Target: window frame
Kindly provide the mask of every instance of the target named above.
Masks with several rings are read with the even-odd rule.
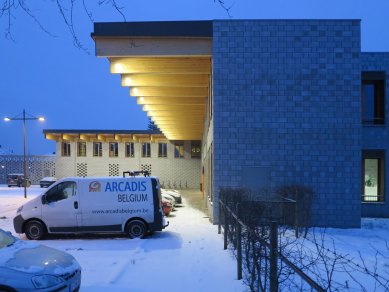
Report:
[[[134,146],[134,142],[126,142],[125,145],[125,157],[128,158],[134,158],[135,156]],[[128,150],[128,145],[130,149],[130,152],[126,151]],[[128,155],[129,154],[131,155]]]
[[[113,158],[117,158],[119,154],[119,146],[118,142],[109,142],[108,149],[109,157]],[[111,149],[112,145],[115,148]]]
[[[385,157],[386,155],[385,150],[362,150],[362,171],[361,202],[364,203],[381,203],[385,202],[385,167],[386,161]],[[377,196],[377,200],[366,200],[365,189],[365,159],[378,159],[378,167]]]
[[[191,158],[194,159],[201,159],[201,141],[191,141]],[[199,148],[200,150],[198,155],[193,155],[194,151],[192,150],[195,148]],[[196,151],[195,153],[197,153]]]
[[[86,142],[77,142],[77,156],[80,157],[86,157],[87,155],[87,147]],[[84,145],[83,149],[80,148],[80,145]],[[85,151],[80,151],[83,150]]]
[[[70,157],[71,155],[71,146],[70,144],[72,143],[68,142],[62,141],[61,146],[61,156],[64,157]]]
[[[185,149],[184,145],[185,146],[183,142],[176,142],[178,143],[174,143],[174,158],[185,158]],[[183,152],[181,157],[181,153],[180,148],[178,148],[178,152],[177,152],[177,147],[183,147],[182,148]],[[178,156],[177,153],[180,154]]]
[[[151,143],[149,142],[142,142],[141,147],[141,157],[144,158],[151,158]],[[146,146],[146,154],[144,151],[144,146]]]
[[[161,158],[166,158],[168,157],[167,153],[167,149],[168,147],[166,142],[159,142],[158,145],[158,157]]]
[[[362,125],[385,125],[385,118],[386,96],[386,78],[385,71],[367,71],[362,73],[361,91],[362,111]],[[366,96],[366,91],[365,89],[367,85],[374,85],[374,102],[373,107],[374,111],[374,115],[373,119],[366,117],[366,103],[367,105]]]
[[[93,142],[93,157],[100,157],[104,156],[102,154],[102,142]],[[99,153],[96,153],[96,145],[99,145],[98,150],[97,148],[98,152]]]

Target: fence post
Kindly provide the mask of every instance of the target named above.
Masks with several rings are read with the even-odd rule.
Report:
[[[298,203],[296,198],[295,203],[295,235],[297,239],[299,236],[299,221],[298,219],[299,215],[298,210],[299,212],[298,207]]]
[[[219,209],[218,222],[218,234],[221,234],[221,216],[222,218],[221,214],[221,210],[222,206],[221,208],[221,202],[219,198],[218,205],[219,203],[219,207],[218,211]]]
[[[242,278],[242,233],[242,227],[239,221],[237,219],[237,276],[238,280],[241,280]],[[237,216],[240,221],[241,218],[241,205],[239,202],[237,205]]]
[[[227,229],[228,223],[227,210],[224,205],[224,250],[228,249],[227,248],[227,235],[228,231]]]
[[[278,260],[277,258],[278,246],[278,227],[277,222],[272,221],[270,227],[270,292],[278,292],[278,279],[277,264]]]

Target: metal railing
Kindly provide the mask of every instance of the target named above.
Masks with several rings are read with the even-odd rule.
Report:
[[[273,219],[275,218],[267,218],[261,222],[257,222],[257,226],[266,225],[269,227],[269,233],[267,237],[259,238],[260,243],[269,249],[269,287],[271,292],[276,292],[279,288],[278,265],[279,261],[280,261],[287,266],[304,281],[308,284],[311,290],[323,292],[326,291],[309,276],[284,256],[278,246],[278,222]],[[226,203],[219,199],[219,208],[218,233],[221,234],[222,226],[224,230],[224,249],[228,249],[228,236],[233,237],[234,246],[236,251],[237,263],[237,276],[238,280],[242,279],[243,270],[242,255],[242,230],[249,233],[254,232],[252,222],[248,223],[244,222],[241,215],[241,203],[235,204],[236,212],[233,211]],[[234,231],[231,227],[232,225],[236,226]],[[284,202],[271,202],[274,203],[286,203]],[[294,218],[297,218],[296,213]],[[234,223],[229,221],[234,220]]]

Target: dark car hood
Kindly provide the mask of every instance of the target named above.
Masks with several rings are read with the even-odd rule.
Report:
[[[9,268],[23,272],[34,274],[40,273],[61,275],[71,272],[80,267],[79,266],[75,259],[70,254],[45,246],[33,243],[21,241],[17,240],[13,245],[0,250],[0,254],[4,252],[8,252],[8,259],[5,261],[1,261],[4,257],[0,255],[0,261],[0,266],[2,265]]]

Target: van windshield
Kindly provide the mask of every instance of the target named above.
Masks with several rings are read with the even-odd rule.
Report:
[[[13,236],[6,232],[0,229],[0,249],[11,245],[15,242],[15,238]]]

